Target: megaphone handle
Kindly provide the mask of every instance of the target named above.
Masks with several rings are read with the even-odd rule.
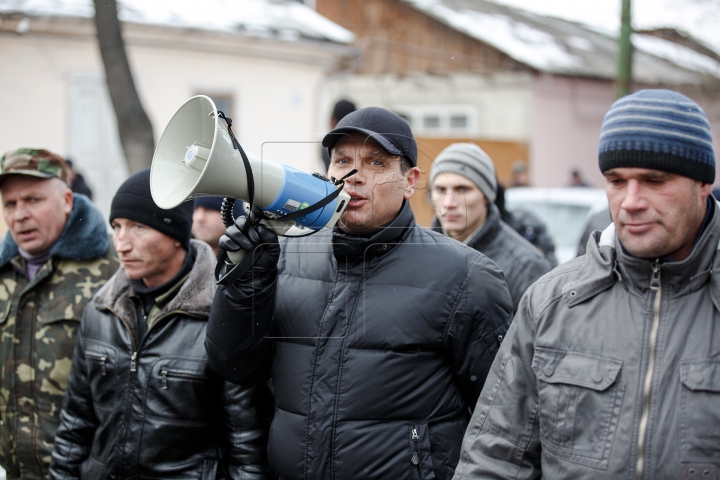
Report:
[[[231,263],[236,265],[240,263],[245,256],[246,252],[242,250],[238,250],[237,252],[227,252],[227,254],[228,258]]]
[[[227,285],[235,282],[252,267],[255,258],[257,258],[263,253],[265,246],[261,244],[255,246],[248,252],[241,251],[235,252],[228,252],[222,251],[217,263],[215,272],[216,282],[219,285]],[[238,253],[241,260],[233,265],[228,264],[226,261],[231,253],[233,254]],[[221,273],[227,265],[228,271],[224,274]]]

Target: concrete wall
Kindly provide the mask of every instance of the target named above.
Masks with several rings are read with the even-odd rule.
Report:
[[[378,106],[401,112],[408,109],[434,107],[445,109],[456,107],[466,108],[473,112],[474,120],[471,128],[459,136],[482,139],[525,142],[530,139],[531,113],[530,107],[532,76],[521,72],[506,72],[495,74],[484,75],[469,73],[456,73],[441,75],[424,74],[390,75],[340,75],[329,78],[323,92],[320,108],[328,120],[335,101],[343,97],[354,101],[358,107]],[[418,131],[419,125],[411,125],[417,136],[434,136],[430,133]],[[438,137],[452,136],[442,131]]]

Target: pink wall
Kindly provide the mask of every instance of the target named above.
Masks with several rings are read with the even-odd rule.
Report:
[[[612,83],[585,79],[539,75],[534,80],[531,113],[530,168],[531,182],[533,186],[550,187],[559,187],[568,185],[571,170],[578,169],[585,180],[594,187],[603,188],[604,180],[598,169],[597,152],[602,122],[605,114],[614,101],[614,92]]]
[[[531,115],[530,161],[531,185],[542,187],[559,187],[568,185],[571,170],[578,169],[586,181],[595,187],[603,188],[604,180],[598,169],[597,152],[602,122],[605,114],[614,101],[614,87],[612,82],[543,75],[538,75],[533,84]],[[699,103],[709,117],[717,159],[720,152],[720,95],[711,92],[705,93],[694,90],[685,90],[681,92]]]

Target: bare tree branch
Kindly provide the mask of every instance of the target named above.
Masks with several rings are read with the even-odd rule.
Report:
[[[95,21],[99,46],[104,66],[108,88],[117,120],[119,134],[129,171],[133,173],[150,166],[155,146],[152,126],[139,99],[127,58],[120,25],[116,0],[94,0],[95,10]]]

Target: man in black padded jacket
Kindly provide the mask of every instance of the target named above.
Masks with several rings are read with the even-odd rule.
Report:
[[[270,467],[283,479],[371,479],[450,478],[457,463],[462,437],[490,366],[511,320],[512,302],[501,272],[491,260],[461,243],[416,225],[408,202],[418,182],[417,147],[407,122],[385,109],[369,107],[347,115],[322,141],[332,155],[328,174],[340,179],[356,168],[343,187],[352,198],[335,228],[304,239],[290,239],[280,245],[274,233],[261,225],[244,230],[246,218],[241,216],[221,240],[222,249],[248,251],[256,244],[266,244],[252,268],[234,284],[217,290],[210,316],[206,345],[212,365],[229,380],[250,387],[271,378],[277,404],[268,447]]]

